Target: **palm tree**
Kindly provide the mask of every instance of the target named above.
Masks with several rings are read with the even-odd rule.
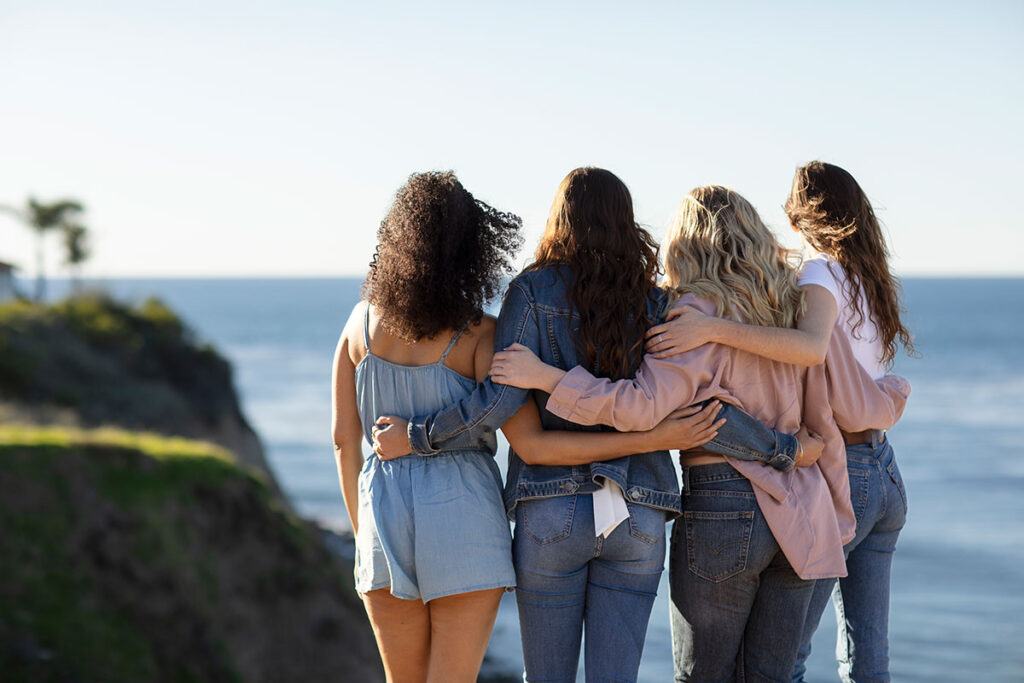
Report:
[[[72,290],[77,293],[80,289],[81,277],[81,265],[90,255],[90,247],[88,241],[88,231],[86,227],[76,222],[66,222],[61,225],[63,241],[65,249],[65,264],[69,266],[71,277]]]
[[[60,200],[48,203],[40,202],[33,197],[29,197],[23,209],[6,206],[0,207],[4,211],[16,217],[31,228],[37,234],[37,246],[36,250],[37,264],[37,279],[35,296],[37,300],[42,301],[45,294],[44,251],[44,241],[45,233],[58,228],[68,223],[71,218],[84,211],[84,207],[77,201],[68,199]]]

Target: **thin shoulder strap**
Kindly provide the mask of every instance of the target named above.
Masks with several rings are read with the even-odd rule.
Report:
[[[466,325],[464,325],[452,338],[444,352],[438,362],[443,364],[452,349],[461,335],[466,329]]]
[[[370,305],[368,301],[364,313],[364,324],[363,328],[364,336],[364,342],[367,352],[371,351],[370,350],[369,329],[368,327],[369,323],[369,317]]]

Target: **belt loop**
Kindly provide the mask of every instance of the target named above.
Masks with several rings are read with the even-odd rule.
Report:
[[[883,431],[874,428],[871,432],[871,445],[873,450],[877,450],[881,444],[884,433]]]
[[[689,475],[689,468],[685,466],[681,467],[682,485],[681,490],[684,495],[688,492],[690,488]]]

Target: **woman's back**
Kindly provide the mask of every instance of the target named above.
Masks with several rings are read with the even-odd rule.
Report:
[[[362,346],[356,351],[363,356],[356,361],[355,381],[358,410],[365,438],[372,442],[372,428],[378,416],[395,414],[414,416],[434,413],[470,394],[477,383],[470,375],[475,375],[475,360],[481,344],[488,344],[493,331],[493,322],[488,319],[470,329],[443,332],[435,337],[409,344],[388,333],[379,319],[373,316],[369,304],[363,305]],[[479,435],[477,446],[493,453],[497,449],[494,432]]]

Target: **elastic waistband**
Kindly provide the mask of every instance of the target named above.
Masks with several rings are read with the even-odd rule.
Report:
[[[380,459],[376,453],[370,452],[366,459],[376,459],[382,462],[394,462],[404,461],[411,463],[426,463],[443,459],[447,456],[473,455],[475,457],[485,456],[494,459],[495,453],[486,448],[472,447],[465,447],[444,450],[429,454],[412,453],[386,461]]]

